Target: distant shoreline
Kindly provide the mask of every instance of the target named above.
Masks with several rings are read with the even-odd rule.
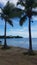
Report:
[[[6,36],[6,38],[24,38],[21,36]],[[0,36],[0,38],[5,38],[5,36]]]
[[[15,36],[10,37],[12,36],[6,36],[6,38],[22,38],[29,39],[29,37],[25,37],[19,36],[17,36],[19,37]],[[2,38],[5,38],[5,36],[0,36],[0,40]],[[31,38],[33,39],[37,39],[37,38]]]

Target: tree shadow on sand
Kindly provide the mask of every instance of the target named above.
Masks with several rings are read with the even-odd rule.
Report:
[[[28,55],[31,56],[37,55],[37,53],[33,51],[31,52],[27,51],[29,52],[23,52],[24,55]]]
[[[2,50],[6,50],[12,48],[10,46],[6,46],[5,48],[4,44],[1,48]]]

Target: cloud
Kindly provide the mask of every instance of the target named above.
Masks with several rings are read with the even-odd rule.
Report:
[[[4,35],[4,29],[3,32],[0,28],[0,35]]]
[[[23,28],[20,28],[16,29],[12,28],[11,30],[11,28],[7,29],[6,33],[8,34],[6,35],[10,35],[17,36],[17,35],[27,38],[29,37],[29,32],[27,27]],[[37,27],[35,26],[34,26],[30,29],[32,29],[31,34],[33,38],[37,38]],[[4,33],[4,27],[2,31],[2,29],[0,29],[0,35],[3,35]]]
[[[10,2],[13,2],[16,6],[16,3],[19,1],[17,0],[10,0]]]
[[[33,21],[37,21],[37,16],[32,16]]]
[[[7,30],[7,35],[10,35],[17,36],[17,35],[28,38],[29,36],[29,32],[27,27],[19,29],[11,29]],[[31,34],[33,38],[37,38],[37,30],[36,26],[32,26],[34,27],[31,27]]]
[[[0,11],[1,13],[1,8]]]
[[[32,31],[37,31],[37,26],[34,26],[32,27],[31,28]]]
[[[1,0],[3,1],[0,0],[0,4],[1,3],[5,5],[8,0]]]
[[[35,32],[32,32],[32,36],[33,38],[37,38],[37,31],[33,31]]]
[[[9,31],[11,32],[7,33],[7,35],[11,35],[10,34],[14,36],[18,36],[17,35],[24,37],[28,37],[28,32],[24,32],[18,31]]]
[[[4,6],[7,2],[8,1],[13,2],[16,6],[16,4],[18,0],[1,0],[3,1],[0,0],[0,4],[1,2]]]
[[[31,9],[36,12],[37,12],[37,7],[35,8]]]
[[[23,10],[26,8],[24,6],[18,5],[17,7]]]
[[[28,37],[28,30],[25,30],[24,28],[22,29],[13,29],[7,30],[7,35],[11,35],[16,36],[18,35],[24,37]]]

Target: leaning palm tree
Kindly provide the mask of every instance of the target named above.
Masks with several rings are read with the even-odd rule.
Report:
[[[12,27],[13,25],[13,24],[11,20],[13,18],[18,16],[19,18],[22,13],[21,9],[16,8],[14,4],[9,2],[9,0],[6,5],[2,8],[0,7],[2,12],[0,13],[0,17],[5,20],[5,29],[4,33],[5,31],[4,43],[4,48],[7,48],[6,37],[6,27],[7,21]],[[19,12],[19,10],[20,10],[20,11]]]
[[[16,4],[19,5],[19,4],[22,5],[24,7],[23,14],[24,12],[23,18],[21,15],[20,23],[21,27],[27,18],[28,16],[29,22],[29,52],[28,50],[29,54],[32,54],[33,50],[32,49],[32,44],[31,31],[31,23],[32,21],[31,20],[33,15],[37,15],[37,12],[33,11],[33,8],[37,7],[37,3],[36,0],[18,0],[20,1]],[[22,10],[22,9],[21,8],[21,10]]]

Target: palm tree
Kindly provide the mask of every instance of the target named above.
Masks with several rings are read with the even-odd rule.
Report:
[[[0,13],[0,17],[5,20],[5,26],[4,37],[4,48],[7,48],[8,47],[6,41],[6,25],[7,21],[11,26],[13,26],[13,22],[12,24],[10,13],[12,13],[11,8],[11,3],[10,5],[9,0],[6,5],[2,8],[0,7],[2,12]],[[13,9],[14,7],[14,5],[12,4]]]
[[[37,12],[33,11],[32,9],[36,7],[37,7],[37,3],[36,0],[18,0],[20,1],[16,4],[19,5],[19,4],[22,5],[24,8],[23,13],[25,13],[25,14],[22,18],[21,16],[20,23],[21,27],[27,18],[28,16],[29,20],[29,27],[28,25],[29,29],[29,52],[28,50],[29,54],[32,54],[33,50],[32,49],[32,44],[31,31],[31,23],[32,21],[31,20],[33,15],[37,15]],[[21,8],[21,10],[22,10],[22,9]]]
[[[0,17],[5,20],[5,32],[4,30],[5,34],[4,43],[4,48],[7,48],[6,37],[6,27],[7,21],[12,27],[13,25],[13,24],[11,20],[13,18],[18,16],[19,18],[22,13],[21,9],[16,8],[14,4],[9,2],[9,0],[6,5],[2,8],[0,6],[0,8],[2,12],[0,13]],[[19,12],[19,10],[20,10],[20,11]]]

